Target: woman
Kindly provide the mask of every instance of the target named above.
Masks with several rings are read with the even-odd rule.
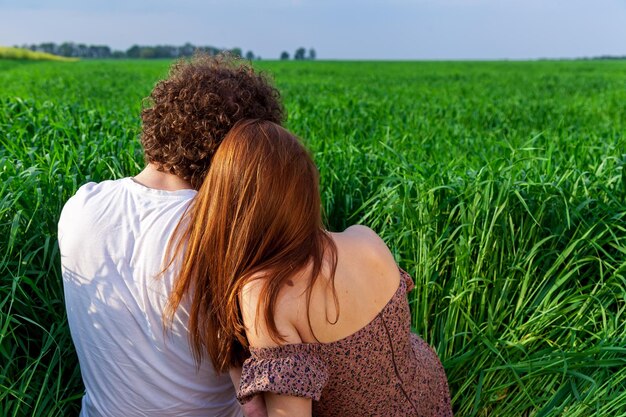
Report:
[[[317,170],[308,153],[295,136],[274,123],[247,119],[235,125],[225,138],[214,157],[208,174],[193,205],[181,223],[178,242],[174,247],[175,253],[184,252],[180,271],[169,306],[172,314],[188,293],[190,298],[190,336],[196,359],[201,360],[207,353],[218,373],[243,366],[238,397],[244,403],[259,393],[264,396],[269,416],[406,416],[447,416],[452,415],[445,373],[435,353],[425,342],[410,333],[410,318],[406,293],[414,286],[407,274],[399,271],[389,250],[374,232],[364,226],[352,226],[342,233],[329,233],[322,227]]]

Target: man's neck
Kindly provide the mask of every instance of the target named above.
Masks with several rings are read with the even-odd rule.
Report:
[[[156,166],[152,164],[148,164],[140,173],[133,178],[137,182],[149,188],[168,191],[174,191],[186,189],[194,189],[189,182],[173,174],[164,172],[157,170]]]

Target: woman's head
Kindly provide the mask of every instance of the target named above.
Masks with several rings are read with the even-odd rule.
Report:
[[[212,166],[200,190],[200,194],[208,196],[206,209],[201,212],[212,216],[212,220],[221,219],[231,230],[231,234],[246,236],[245,242],[249,247],[228,247],[229,251],[244,252],[256,257],[241,263],[247,268],[254,267],[262,259],[280,248],[290,251],[293,244],[297,244],[319,231],[321,226],[320,203],[317,169],[307,151],[295,136],[275,123],[257,120],[246,120],[236,124],[228,134],[215,155]]]
[[[186,218],[187,226],[178,243],[176,254],[185,246],[182,267],[169,304],[175,309],[184,293],[189,292],[193,298],[189,324],[191,340],[198,359],[206,348],[217,370],[224,370],[238,363],[242,349],[246,349],[245,333],[239,312],[238,297],[245,283],[254,276],[266,280],[261,295],[264,307],[263,316],[272,337],[281,340],[273,316],[276,299],[281,288],[289,278],[306,267],[312,268],[309,290],[321,270],[324,254],[329,250],[334,257],[335,247],[322,228],[321,211],[317,170],[308,152],[294,135],[273,122],[257,120],[244,120],[237,123],[224,139],[214,156],[210,169]]]
[[[168,77],[156,84],[149,98],[148,105],[141,114],[143,124],[141,138],[146,162],[155,164],[159,170],[173,174],[188,181],[197,189],[200,185],[208,169],[214,154],[223,138],[236,122],[243,119],[256,118],[281,123],[285,117],[279,93],[265,76],[254,71],[252,67],[240,59],[227,55],[210,56],[205,54],[197,54],[190,60],[181,59],[172,66]]]

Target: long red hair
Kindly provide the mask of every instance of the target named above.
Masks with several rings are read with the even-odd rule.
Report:
[[[247,355],[248,346],[239,306],[239,296],[244,285],[251,279],[263,279],[259,305],[265,306],[256,312],[264,319],[271,336],[277,342],[284,340],[278,331],[274,318],[276,300],[281,289],[293,275],[309,267],[310,274],[306,297],[309,304],[314,282],[321,273],[325,258],[330,261],[330,284],[333,285],[336,262],[336,246],[323,228],[317,169],[307,151],[295,136],[275,123],[258,120],[244,120],[237,123],[226,136],[215,154],[209,171],[196,197],[180,223],[170,245],[170,267],[176,258],[182,256],[179,275],[175,281],[165,316],[171,320],[182,300],[188,293],[191,303],[188,326],[193,354],[198,363],[207,353],[217,372],[224,372],[234,366],[240,366]]]

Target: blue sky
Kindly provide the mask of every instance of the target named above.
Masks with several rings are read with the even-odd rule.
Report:
[[[291,54],[298,47],[315,48],[318,59],[510,59],[565,58],[605,55],[626,55],[626,0],[256,0],[47,0],[0,0],[0,45],[10,46],[50,41],[60,43],[66,41],[90,44],[105,44],[122,51],[134,44],[148,45],[161,44],[181,45],[186,42],[227,48],[238,47],[267,59],[276,59],[284,49]]]

